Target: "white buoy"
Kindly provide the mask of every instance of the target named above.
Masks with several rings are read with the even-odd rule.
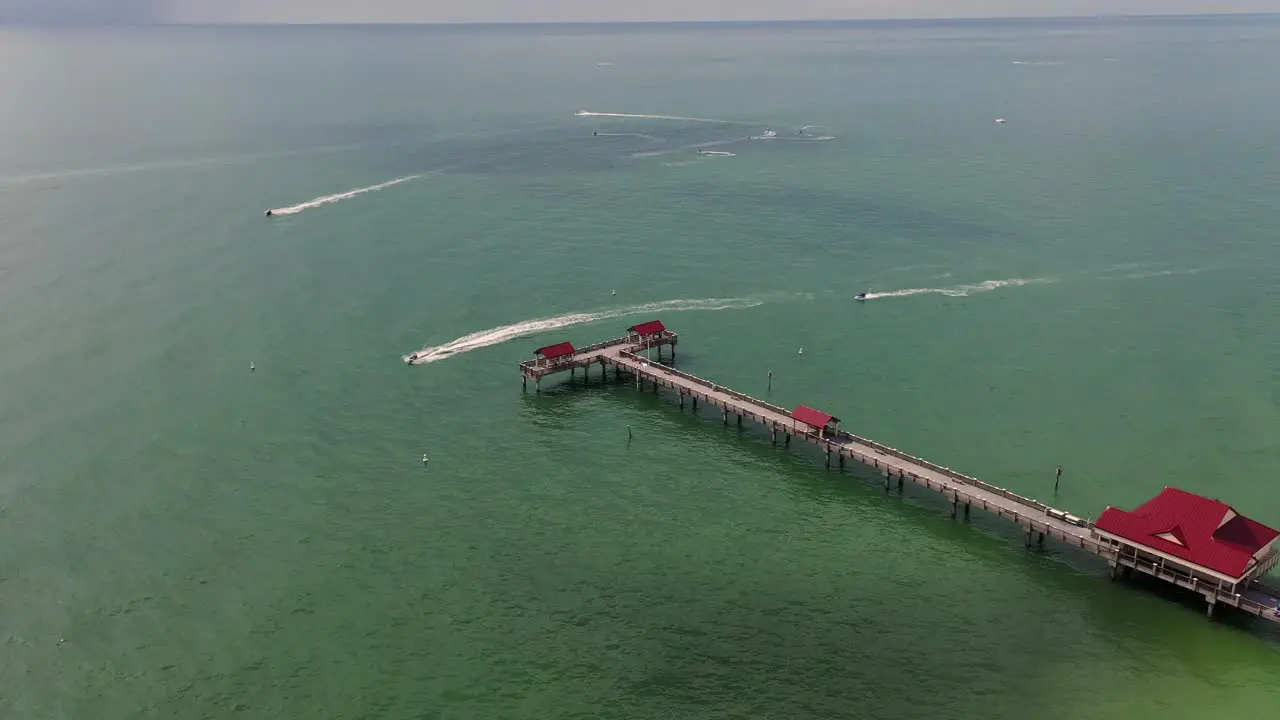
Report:
[[[616,289],[611,291],[611,295],[617,296],[616,295]]]
[[[255,365],[251,360],[250,366],[250,370],[253,371],[257,368],[256,367]]]
[[[429,463],[428,462],[428,458],[427,454],[424,453],[422,457],[422,462],[425,464]]]

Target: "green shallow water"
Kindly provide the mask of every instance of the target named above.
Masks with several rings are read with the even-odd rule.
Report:
[[[598,381],[522,394],[515,365],[539,344],[596,342],[655,315],[680,334],[679,367],[782,405],[812,404],[840,415],[849,429],[1084,515],[1140,503],[1168,483],[1221,498],[1262,522],[1280,523],[1272,473],[1280,457],[1275,229],[1278,153],[1269,135],[1279,24],[1247,21],[716,28],[0,30],[0,136],[0,526],[0,709],[5,717],[1026,717],[1204,717],[1277,708],[1280,635],[1258,622],[1206,622],[1197,603],[1106,581],[1105,565],[1062,547],[1028,555],[1011,527],[979,513],[964,526],[926,493],[885,494],[866,471],[824,472],[818,454],[772,448],[766,434],[679,411],[673,399]],[[421,178],[266,220],[261,212],[413,175]],[[408,368],[401,355],[444,345],[463,352]],[[577,110],[713,119],[717,121],[574,116]],[[1057,499],[1051,490],[1055,464],[1067,467]]]

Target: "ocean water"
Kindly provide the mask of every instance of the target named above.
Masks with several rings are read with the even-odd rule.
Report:
[[[593,380],[522,394],[516,363],[543,343],[593,343],[655,316],[680,333],[679,367],[784,405],[808,403],[840,415],[849,429],[1093,518],[1109,504],[1130,508],[1170,484],[1218,497],[1265,523],[1280,524],[1280,309],[1277,241],[1280,20],[1204,19],[1087,22],[603,27],[0,29],[0,642],[0,716],[7,718],[896,718],[900,717],[1191,718],[1260,714],[1280,707],[1280,632],[1237,617],[1208,622],[1196,601],[1107,580],[1105,564],[1057,546],[1029,554],[1011,528],[980,513],[963,525],[926,493],[885,494],[864,470],[824,471],[818,455],[678,409],[672,399]],[[407,367],[401,357],[425,348],[434,362]]]

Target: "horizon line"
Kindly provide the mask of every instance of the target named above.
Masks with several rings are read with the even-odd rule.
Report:
[[[744,19],[734,20],[696,19],[670,20],[587,20],[531,21],[480,20],[464,21],[386,21],[382,20],[329,22],[247,21],[224,21],[212,22],[190,21],[114,22],[69,20],[58,22],[7,22],[0,19],[0,28],[32,26],[51,27],[65,26],[132,27],[349,27],[372,26],[437,27],[525,27],[699,25],[737,25],[912,24],[1004,22],[1119,21],[1144,20],[1180,20],[1226,18],[1280,18],[1280,12],[1214,12],[1209,13],[1135,14],[1113,14],[989,16],[958,16],[879,18]]]

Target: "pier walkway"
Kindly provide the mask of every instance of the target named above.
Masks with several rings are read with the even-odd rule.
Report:
[[[876,470],[883,478],[886,493],[895,485],[900,492],[907,482],[938,494],[950,501],[952,518],[969,518],[973,506],[1013,522],[1025,533],[1025,545],[1043,547],[1046,536],[1108,560],[1113,578],[1136,571],[1193,590],[1207,599],[1210,614],[1218,602],[1280,623],[1280,591],[1255,581],[1238,594],[1163,564],[1156,565],[1099,538],[1091,522],[1048,505],[864,437],[827,425],[817,426],[796,418],[794,412],[683,371],[662,362],[662,348],[670,346],[673,363],[678,336],[655,322],[631,328],[632,334],[576,350],[567,343],[538,350],[540,357],[520,363],[526,386],[532,377],[538,390],[544,376],[581,368],[585,377],[597,365],[604,378],[611,366],[617,378],[624,372],[631,376],[638,390],[665,388],[676,392],[681,409],[688,403],[696,411],[700,402],[720,410],[725,426],[732,415],[738,427],[746,420],[765,426],[774,442],[790,445],[792,437],[817,446],[825,455],[827,468],[834,462],[843,468],[846,458]],[[648,357],[657,351],[657,360]]]

